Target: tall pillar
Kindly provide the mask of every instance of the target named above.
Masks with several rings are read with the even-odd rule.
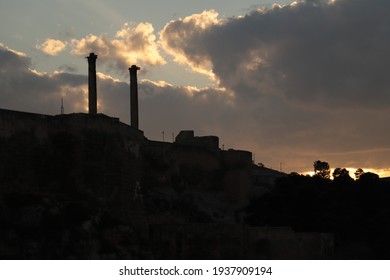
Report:
[[[97,57],[98,56],[93,53],[89,53],[91,54],[87,57],[88,61],[89,68],[88,77],[88,94],[89,110],[89,114],[97,114],[97,93],[96,72],[96,61]]]
[[[131,110],[130,114],[131,116],[131,126],[137,129],[139,128],[138,109],[138,90],[137,75],[137,71],[141,69],[135,65],[133,65],[129,68],[130,74],[130,104]]]

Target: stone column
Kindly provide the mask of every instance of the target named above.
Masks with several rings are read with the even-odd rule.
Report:
[[[130,99],[131,113],[130,111],[131,119],[131,126],[137,129],[139,129],[138,103],[138,90],[137,75],[137,71],[141,69],[135,65],[133,65],[129,68],[130,74]]]
[[[89,57],[87,57],[89,66],[88,79],[88,94],[89,110],[89,114],[97,114],[97,93],[96,72],[96,61],[97,57],[94,53],[90,53]]]

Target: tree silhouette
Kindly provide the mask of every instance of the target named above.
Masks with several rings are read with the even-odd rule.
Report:
[[[362,168],[358,168],[355,172],[354,174],[357,181],[358,180],[359,180],[361,175],[363,175],[365,173]]]
[[[314,170],[314,176],[326,179],[330,179],[330,168],[328,162],[323,162],[319,160],[318,160],[313,163]]]
[[[367,172],[365,173],[360,175],[359,179],[358,181],[360,182],[368,185],[374,183],[379,182],[379,175],[371,172]]]
[[[332,176],[333,174],[334,183],[337,185],[342,185],[346,186],[350,185],[355,181],[350,177],[348,169],[343,168],[336,168],[333,173]]]
[[[336,168],[333,173],[333,175],[332,173],[334,179],[341,178],[347,178],[349,177],[350,179],[349,172],[347,169],[343,168]]]

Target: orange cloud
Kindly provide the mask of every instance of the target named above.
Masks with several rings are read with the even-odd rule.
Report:
[[[189,40],[195,37],[202,38],[205,31],[210,28],[224,23],[224,20],[218,18],[219,14],[214,10],[207,11],[204,11],[199,14],[194,14],[183,19],[169,22],[160,33],[160,43],[164,50],[172,56],[176,62],[189,66],[191,70],[204,74],[215,80],[215,77],[211,67],[213,66],[208,56],[203,53],[199,52],[188,44],[191,40]],[[189,49],[193,51],[191,56],[184,50]]]
[[[65,49],[67,45],[67,43],[60,40],[59,40],[48,38],[41,44],[36,44],[36,48],[42,51],[46,54],[53,56],[55,56],[57,55]]]
[[[153,26],[149,23],[141,23],[134,27],[127,23],[116,33],[113,39],[106,34],[95,35],[91,34],[81,39],[75,39],[71,40],[72,54],[83,56],[91,52],[96,52],[101,60],[108,63],[113,68],[121,72],[127,71],[128,67],[133,64],[140,64],[152,66],[165,64],[166,63],[164,59],[160,54],[155,35]]]

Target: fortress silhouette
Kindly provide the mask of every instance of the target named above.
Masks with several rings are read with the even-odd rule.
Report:
[[[52,116],[0,109],[0,157],[0,258],[5,259],[312,259],[331,258],[333,254],[333,236],[325,233],[298,233],[287,227],[273,228],[250,227],[245,222],[245,207],[250,199],[272,189],[275,180],[286,175],[252,163],[252,152],[231,149],[227,150],[220,149],[218,136],[195,136],[192,130],[181,131],[172,143],[149,140],[139,128],[137,71],[141,68],[134,65],[130,68],[131,125],[124,124],[118,119],[97,112],[96,55],[92,53],[87,57],[89,66],[88,83],[88,113],[61,114]]]

